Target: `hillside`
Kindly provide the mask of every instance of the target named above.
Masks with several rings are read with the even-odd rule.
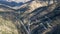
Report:
[[[0,34],[18,34],[18,30],[17,29],[13,23],[13,22],[9,20],[5,20],[4,17],[3,19],[1,15],[0,17]]]
[[[51,33],[54,34],[55,33],[55,31],[58,31],[58,34],[59,34],[60,30],[58,31],[58,29],[57,28],[59,28],[60,27],[60,18],[59,17],[60,17],[60,5],[59,5],[60,3],[51,3],[48,5],[48,1],[46,2],[45,1],[40,1],[40,0],[32,0],[32,1],[27,2],[21,6],[17,6],[17,7],[11,7],[12,6],[4,5],[4,4],[0,4],[0,34],[49,34]],[[56,30],[53,29],[56,28]],[[58,26],[58,27],[57,26]],[[57,27],[57,28],[56,27]],[[52,30],[53,30],[53,31]],[[51,31],[52,31],[52,32]],[[57,34],[57,33],[56,34]]]

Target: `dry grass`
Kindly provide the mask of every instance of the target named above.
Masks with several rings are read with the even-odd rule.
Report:
[[[12,22],[13,21],[5,20],[0,16],[0,34],[18,34],[17,28],[15,26]]]

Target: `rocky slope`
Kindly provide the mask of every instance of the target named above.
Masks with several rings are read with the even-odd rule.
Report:
[[[59,16],[60,18],[60,8],[59,10],[60,6],[58,3],[56,3],[50,4],[49,7],[47,2],[42,2],[38,0],[32,0],[34,1],[30,1],[19,7],[10,7],[6,5],[0,5],[0,34],[48,34],[52,32],[49,31],[52,31],[54,27],[57,28],[54,26],[58,26],[56,25],[60,23],[59,19],[60,20]],[[54,32],[54,31],[53,30],[53,32]],[[54,33],[52,33],[52,34],[53,34]],[[57,23],[57,22],[58,22],[58,23]]]

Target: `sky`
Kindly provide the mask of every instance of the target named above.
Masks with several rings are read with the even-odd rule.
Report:
[[[29,0],[0,0],[1,1],[7,1],[9,2],[14,1],[18,3],[21,2],[25,3],[23,2],[31,1]]]

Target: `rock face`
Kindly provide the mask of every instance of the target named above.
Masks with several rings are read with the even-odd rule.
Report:
[[[59,25],[60,25],[60,18],[59,18],[60,17],[60,5],[58,3],[54,3],[49,5],[49,6],[47,2],[44,1],[40,1],[40,0],[33,0],[25,3],[24,5],[21,6],[21,7],[14,9],[15,7],[14,8],[11,8],[11,7],[7,7],[8,6],[0,5],[1,7],[0,7],[0,34],[54,34],[55,31],[57,31],[59,29],[60,26]],[[58,34],[59,34],[60,30],[58,31]],[[59,27],[57,28],[58,25]],[[56,30],[54,30],[56,28]],[[53,30],[53,31],[52,30]],[[51,32],[52,31],[52,32]]]
[[[23,23],[25,23],[27,29],[25,29],[27,34],[46,34],[48,31],[51,31],[54,26],[56,26],[57,24],[56,25],[52,23],[56,16],[57,17],[58,14],[60,16],[59,14],[60,14],[60,12],[59,11],[60,11],[60,9],[55,7],[57,7],[57,4],[54,3],[48,6],[47,4],[44,6],[44,3],[40,4],[40,2],[36,2],[36,1],[34,1],[30,3],[27,3],[28,5],[23,7],[23,6],[21,10],[25,12],[21,12],[21,19]],[[24,9],[24,8],[29,7],[26,9],[26,11],[22,10],[22,9]],[[59,9],[59,11],[56,11],[57,9]],[[28,23],[26,24],[26,23]],[[27,31],[29,31],[27,32]],[[56,9],[55,9],[56,8]],[[54,10],[55,10],[55,11]],[[57,23],[57,22],[56,22]],[[59,23],[59,22],[58,22]],[[53,25],[52,25],[53,24]]]

